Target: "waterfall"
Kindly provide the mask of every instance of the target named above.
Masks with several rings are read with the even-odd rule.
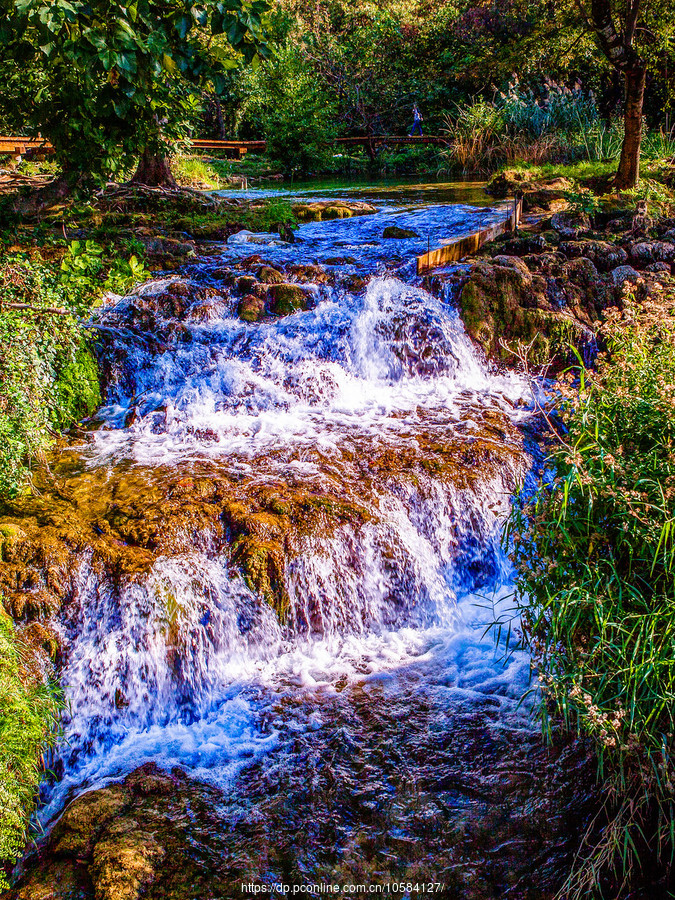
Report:
[[[493,371],[470,342],[450,299],[431,295],[412,273],[411,255],[426,244],[427,234],[461,232],[489,219],[490,211],[453,207],[432,207],[303,227],[293,247],[263,236],[258,244],[235,242],[177,276],[158,278],[125,298],[111,299],[100,311],[108,389],[98,428],[76,450],[86,472],[107,471],[111,484],[152,471],[160,519],[152,564],[121,578],[84,553],[59,624],[65,652],[62,678],[68,700],[62,744],[52,763],[58,777],[45,793],[44,821],[52,819],[75,792],[121,777],[148,760],[225,788],[243,771],[321,719],[312,699],[388,679],[429,678],[447,687],[447,703],[479,703],[488,696],[514,728],[531,729],[526,708],[518,706],[530,665],[516,653],[505,666],[485,628],[495,613],[490,604],[508,604],[508,567],[500,547],[500,531],[512,493],[531,467],[518,427],[529,416],[526,384],[518,375]],[[298,261],[320,267],[331,276],[307,287],[313,299],[304,312],[251,324],[239,320],[233,279],[259,266],[261,259],[282,269]],[[216,484],[209,526],[160,524],[162,509],[178,491],[207,490]],[[254,539],[266,552],[263,575],[283,602],[282,615],[242,570],[239,556]],[[382,227],[392,221],[417,230],[422,237],[399,242],[393,251],[381,239]],[[239,508],[247,508],[246,531],[238,532]]]

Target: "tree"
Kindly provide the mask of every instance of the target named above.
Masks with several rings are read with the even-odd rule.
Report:
[[[455,30],[463,35],[464,53],[455,47],[453,64],[475,79],[482,73],[488,80],[497,81],[500,73],[518,71],[523,77],[540,75],[542,71],[565,77],[572,71],[578,76],[579,72],[598,74],[610,71],[621,78],[624,84],[624,139],[615,184],[618,189],[632,188],[638,183],[640,150],[645,90],[650,70],[660,76],[659,68],[670,53],[675,32],[675,0],[530,0],[490,0],[467,4]]]
[[[195,88],[210,82],[217,93],[223,85],[225,72],[266,52],[262,18],[267,9],[265,0],[89,0],[0,0],[0,65],[10,81],[19,82],[29,74],[38,90],[6,92],[15,100],[10,110],[0,96],[0,116],[25,122],[28,129],[45,135],[52,143],[64,174],[52,192],[66,194],[78,180],[90,175],[105,177],[141,154],[142,162],[138,172],[157,181],[171,177],[168,168],[156,164],[185,134],[196,111]]]

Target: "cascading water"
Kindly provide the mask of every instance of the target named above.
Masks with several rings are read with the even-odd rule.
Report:
[[[526,384],[516,375],[491,372],[469,341],[450,298],[433,296],[417,282],[410,260],[430,242],[467,232],[492,220],[496,211],[453,206],[412,209],[301,227],[293,246],[263,236],[240,236],[176,277],[160,279],[102,308],[109,398],[87,443],[71,450],[80,470],[116,497],[114,484],[138,477],[155,499],[152,513],[139,514],[158,534],[144,544],[155,554],[150,563],[121,578],[83,553],[59,625],[66,651],[62,676],[68,699],[63,745],[53,763],[58,777],[46,791],[42,820],[49,824],[76,793],[106,784],[151,761],[216,789],[222,826],[234,836],[239,863],[248,852],[238,829],[242,805],[285,839],[330,808],[333,831],[298,841],[291,870],[266,858],[268,868],[256,870],[255,853],[235,870],[254,878],[357,877],[359,853],[374,861],[362,877],[393,875],[457,884],[456,840],[442,837],[465,824],[468,807],[481,819],[481,840],[496,825],[487,810],[500,792],[501,753],[515,744],[532,754],[537,732],[526,702],[529,660],[515,653],[505,662],[486,626],[508,602],[508,568],[499,547],[499,531],[513,491],[531,467],[518,428],[528,417]],[[284,281],[307,282],[288,269],[302,263],[329,275],[304,285],[309,309],[249,325],[238,318],[236,278],[264,263],[287,271]],[[208,524],[193,511],[176,525],[166,512],[175,497],[188,495],[182,508],[210,503]],[[93,518],[101,533],[131,514],[119,502],[107,503],[107,519]],[[382,242],[382,228],[392,222],[418,231],[420,238]],[[262,498],[243,531],[236,530],[249,497]],[[381,806],[390,818],[369,830],[366,820]],[[321,793],[328,770],[342,800]],[[505,859],[528,856],[512,837]],[[177,284],[175,309],[166,307],[167,288]],[[260,573],[267,590],[258,589],[246,572]],[[419,824],[425,816],[435,823],[425,838]]]

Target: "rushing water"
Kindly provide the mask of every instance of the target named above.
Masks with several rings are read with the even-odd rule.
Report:
[[[445,239],[477,229],[500,214],[492,208],[429,204],[418,190],[395,207],[387,196],[378,215],[305,225],[292,245],[267,236],[239,235],[178,275],[162,278],[104,306],[100,322],[115,339],[104,348],[110,388],[98,425],[75,451],[80,469],[103,484],[142,472],[161,485],[182,477],[230,478],[242,493],[273,489],[339,498],[359,515],[294,533],[283,569],[284,618],[233,568],[231,550],[206,529],[176,539],[176,551],[159,552],[149,572],[118,582],[84,556],[59,625],[66,650],[62,678],[68,698],[64,743],[53,765],[59,776],[46,793],[43,822],[50,822],[76,793],[120,778],[149,760],[182,771],[221,792],[222,852],[239,861],[236,871],[254,879],[419,879],[454,884],[452,897],[473,879],[480,846],[482,896],[500,896],[542,853],[508,813],[509,792],[530,766],[539,740],[528,699],[529,661],[522,653],[507,655],[489,624],[509,610],[509,569],[500,547],[500,531],[513,491],[532,467],[519,428],[530,419],[528,387],[517,375],[491,371],[465,334],[450,292],[427,292],[414,273],[414,256]],[[321,265],[331,278],[308,285],[311,309],[254,325],[239,320],[231,275],[255,269],[254,253],[281,269],[300,263]],[[164,316],[161,342],[136,313],[177,279],[190,286],[184,310]],[[245,820],[291,844],[293,864],[273,861],[270,847],[236,824]],[[414,229],[419,237],[385,242],[381,233],[388,223]]]

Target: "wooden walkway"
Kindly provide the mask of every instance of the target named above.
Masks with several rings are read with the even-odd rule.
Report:
[[[449,144],[449,138],[438,136],[421,136],[374,135],[336,138],[332,143],[336,146],[353,147],[360,146],[372,149],[377,146],[386,145],[391,146],[408,145],[435,145],[440,146]],[[190,148],[199,151],[221,152],[240,159],[248,152],[264,152],[266,148],[266,140],[241,141],[227,140],[193,139],[190,143]],[[42,153],[49,155],[54,152],[52,145],[46,139],[21,136],[0,136],[0,154],[9,154],[16,157],[26,155],[27,152]]]

